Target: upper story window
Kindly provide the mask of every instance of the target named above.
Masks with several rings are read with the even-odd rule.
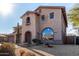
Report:
[[[49,14],[50,19],[53,19],[54,17],[54,12],[53,12]]]
[[[46,20],[45,19],[45,15],[42,15],[41,18],[42,21]]]
[[[40,9],[38,10],[36,11],[40,13],[41,13],[41,9]]]
[[[29,25],[30,23],[30,17],[27,17],[26,21],[26,25]]]

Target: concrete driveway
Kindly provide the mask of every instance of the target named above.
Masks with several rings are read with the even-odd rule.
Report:
[[[53,45],[54,47],[53,48],[49,48],[44,46],[33,46],[29,48],[34,49],[35,49],[43,51],[56,56],[79,56],[79,45]]]

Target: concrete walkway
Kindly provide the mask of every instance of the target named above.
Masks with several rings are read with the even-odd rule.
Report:
[[[55,56],[51,54],[41,50],[35,49],[33,49],[31,50],[37,53],[41,55],[39,56]]]
[[[53,45],[54,47],[53,48],[49,48],[44,46],[34,46],[28,48],[33,49],[34,49],[42,51],[52,55],[59,56],[79,56],[79,45]]]
[[[16,48],[15,53],[16,56],[40,56],[41,55],[37,54],[30,50],[26,48],[20,47],[18,48]],[[21,55],[21,54],[22,54],[23,55]]]

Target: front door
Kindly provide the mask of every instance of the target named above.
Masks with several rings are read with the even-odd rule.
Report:
[[[29,31],[25,33],[25,43],[31,44],[31,31],[30,33]]]

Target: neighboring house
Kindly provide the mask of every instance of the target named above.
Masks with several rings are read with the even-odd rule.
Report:
[[[14,42],[16,43],[20,43],[22,31],[22,26],[18,24],[17,25],[17,26],[12,28],[14,28],[13,36],[14,34]]]
[[[7,42],[14,43],[15,43],[14,36],[14,34],[12,33],[10,34],[8,34],[7,37]]]
[[[13,33],[11,34],[0,34],[0,42],[10,42],[14,43],[14,37]]]
[[[7,40],[7,36],[4,34],[0,34],[0,42],[6,42]]]
[[[22,36],[21,43],[30,43],[28,44],[32,43],[32,40],[36,38],[42,40],[43,40],[43,36],[47,34],[48,31],[53,31],[49,33],[48,34],[52,36],[52,41],[54,41],[56,45],[57,44],[63,44],[64,38],[65,40],[66,33],[67,21],[65,7],[61,6],[41,6],[39,7],[33,11],[28,11],[21,16],[22,22]]]

